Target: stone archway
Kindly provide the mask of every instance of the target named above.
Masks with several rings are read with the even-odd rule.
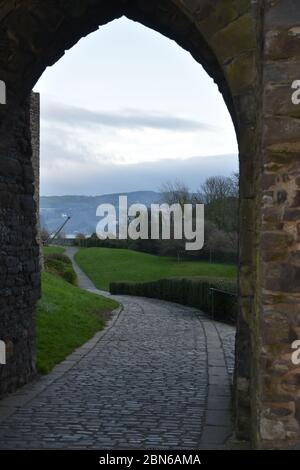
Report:
[[[97,29],[101,25],[124,15],[164,34],[189,51],[217,83],[233,119],[239,143],[241,180],[240,197],[240,303],[236,363],[235,400],[237,412],[237,428],[241,436],[247,437],[250,429],[253,443],[258,447],[290,447],[300,442],[300,394],[297,390],[300,371],[291,361],[291,341],[299,337],[300,317],[300,271],[298,247],[300,230],[299,163],[297,157],[299,150],[299,109],[291,102],[291,83],[298,78],[300,9],[297,0],[231,0],[225,1],[195,0],[74,0],[46,2],[39,0],[18,1],[4,0],[0,4],[0,79],[6,83],[6,105],[0,105],[0,219],[1,260],[0,265],[0,332],[8,347],[8,364],[1,368],[0,393],[5,393],[28,381],[35,372],[35,344],[34,309],[39,293],[40,280],[34,196],[34,179],[30,130],[30,91],[46,67],[54,63],[82,37]]]

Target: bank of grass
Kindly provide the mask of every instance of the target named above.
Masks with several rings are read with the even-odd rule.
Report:
[[[56,253],[64,253],[65,249],[64,247],[54,246],[44,246],[43,249],[44,254],[46,255]]]
[[[99,289],[109,290],[109,283],[114,282],[126,281],[135,282],[145,282],[158,280],[164,278],[206,277],[223,278],[235,278],[237,274],[237,269],[234,265],[218,264],[212,264],[200,261],[186,261],[178,262],[176,258],[163,257],[122,249],[96,248],[82,248],[76,255],[76,260],[82,269],[90,278]]]
[[[38,370],[42,373],[46,373],[50,372],[52,368],[66,358],[72,351],[80,346],[90,339],[97,332],[103,329],[106,321],[110,317],[110,312],[118,306],[117,302],[84,291],[66,281],[58,275],[45,272],[42,275],[42,297],[38,303],[37,316],[37,364]]]
[[[72,262],[69,257],[62,253],[56,252],[52,252],[44,255],[44,267],[47,272],[55,275],[60,277],[71,284],[77,285],[77,277],[75,272],[73,268]]]

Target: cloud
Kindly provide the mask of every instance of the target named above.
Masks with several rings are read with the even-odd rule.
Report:
[[[64,149],[63,154],[60,147],[51,146],[51,155],[47,154],[42,162],[41,169],[41,195],[98,195],[107,193],[126,192],[145,190],[159,190],[164,182],[179,180],[185,182],[193,190],[197,190],[207,177],[214,175],[229,175],[238,170],[238,158],[236,154],[221,155],[205,157],[194,157],[181,160],[175,159],[168,159],[155,162],[147,162],[132,164],[114,164],[103,160],[102,164],[93,159],[89,161],[84,158],[84,153],[79,149],[74,161],[74,152]]]
[[[137,110],[125,110],[117,112],[96,111],[74,106],[53,102],[46,101],[43,110],[42,119],[51,123],[62,124],[65,126],[77,126],[83,128],[91,128],[96,126],[120,129],[158,129],[171,131],[192,132],[198,131],[209,132],[217,132],[221,128],[195,120],[166,114],[151,112],[144,112]]]
[[[233,153],[229,154],[206,157],[185,158],[191,149],[186,148],[191,139],[189,135],[182,136],[177,140],[172,140],[171,148],[164,147],[164,142],[162,134],[155,138],[150,130],[146,132],[141,139],[141,143],[137,144],[137,131],[134,132],[133,140],[136,147],[130,147],[126,139],[119,142],[115,135],[116,129],[111,132],[105,131],[99,136],[94,133],[87,135],[79,129],[67,129],[63,126],[53,126],[42,125],[41,152],[41,195],[59,195],[74,194],[93,195],[117,192],[129,192],[137,190],[158,190],[165,181],[183,180],[193,191],[197,189],[208,176],[221,174],[228,175],[238,169],[237,155]],[[143,161],[129,158],[132,152],[142,153],[145,147],[150,150],[143,155]],[[155,161],[151,159],[152,154],[160,157]],[[109,146],[111,141],[116,143],[114,147]],[[173,158],[171,149],[175,152]],[[151,132],[150,136],[146,135]]]

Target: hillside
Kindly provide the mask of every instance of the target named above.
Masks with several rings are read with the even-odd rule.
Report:
[[[66,227],[65,233],[69,235],[74,235],[78,232],[89,234],[95,232],[96,226],[99,220],[96,216],[96,210],[99,205],[105,203],[111,203],[118,209],[119,193],[96,196],[45,196],[40,198],[40,210],[41,226],[51,232],[57,229],[64,221],[65,215],[72,216]],[[160,193],[152,191],[135,191],[137,192],[121,193],[128,197],[128,204],[141,203],[148,207],[153,203],[159,202],[160,198]]]

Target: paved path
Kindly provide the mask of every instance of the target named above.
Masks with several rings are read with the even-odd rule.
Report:
[[[73,354],[50,374],[36,382],[25,387],[15,394],[0,402],[0,449],[31,449],[47,448],[52,449],[80,448],[107,449],[181,449],[222,448],[232,432],[230,414],[230,384],[232,368],[234,328],[210,321],[205,315],[194,309],[162,301],[133,297],[114,297],[123,304],[123,310],[115,315],[112,321],[105,330]],[[81,287],[99,294],[92,283],[75,265]],[[72,257],[75,251],[68,248],[68,254]]]

